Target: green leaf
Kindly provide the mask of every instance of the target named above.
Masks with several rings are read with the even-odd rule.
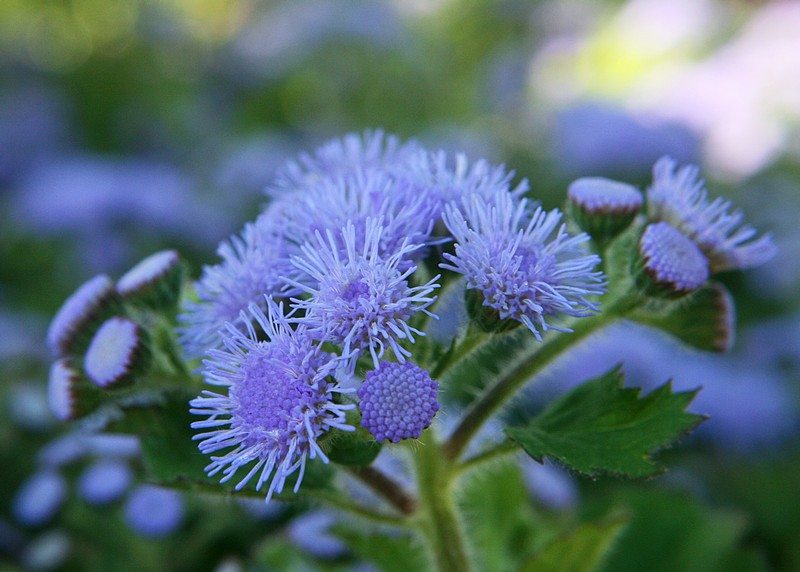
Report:
[[[480,570],[504,571],[517,570],[522,562],[544,541],[555,533],[534,512],[518,462],[505,460],[487,466],[470,474],[458,491],[457,503],[464,517],[464,523],[474,557]]]
[[[633,477],[643,477],[659,472],[660,468],[649,458],[651,453],[666,446],[698,425],[705,417],[685,412],[686,408],[695,396],[696,391],[673,393],[669,381],[641,399],[639,388],[624,388],[621,369],[619,367],[596,379],[585,383],[558,400],[524,426],[507,428],[506,432],[510,438],[520,443],[529,455],[540,462],[547,456],[587,476],[604,473]]]
[[[423,571],[432,570],[431,564],[426,556],[426,552],[418,539],[407,534],[399,534],[391,536],[384,534],[373,534],[362,532],[354,528],[347,528],[341,525],[333,528],[333,534],[342,540],[358,557],[373,564],[380,570],[387,572],[394,572]]]
[[[707,351],[724,352],[729,350],[733,342],[735,327],[735,305],[729,292],[722,284],[712,283],[679,300],[650,304],[638,310],[629,317],[635,321],[658,328],[671,334],[693,347]]]
[[[627,517],[620,517],[605,523],[585,523],[578,526],[574,531],[556,538],[525,563],[522,569],[525,572],[589,572],[599,569],[617,539],[624,530],[628,522]]]
[[[714,509],[704,506],[685,492],[664,490],[654,486],[643,486],[633,483],[626,483],[616,491],[599,490],[600,496],[595,500],[587,499],[587,504],[600,503],[592,509],[606,512],[611,507],[624,506],[631,516],[630,522],[608,554],[602,569],[609,572],[638,572],[645,569],[649,572],[694,571],[698,572],[731,570],[729,564],[733,554],[741,552],[747,534],[747,521],[744,514],[727,509]]]

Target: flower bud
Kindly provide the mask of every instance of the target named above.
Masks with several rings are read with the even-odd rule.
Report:
[[[709,279],[709,261],[693,241],[667,223],[659,222],[646,227],[639,241],[638,248],[639,257],[636,274],[638,284],[646,294],[656,297],[675,298],[683,296],[700,288]]]
[[[175,308],[180,297],[183,275],[183,270],[178,253],[172,249],[153,254],[142,260],[121,277],[117,283],[116,290],[124,300],[152,309],[164,309]]]
[[[119,309],[119,300],[112,281],[107,275],[98,275],[82,285],[66,300],[53,319],[49,327],[47,335],[47,342],[54,355],[61,357],[80,354],[85,350],[94,333],[103,320],[114,313]]]
[[[568,187],[568,197],[567,210],[570,216],[580,228],[586,232],[600,245],[606,244],[629,226],[642,207],[643,197],[639,190],[631,185],[599,177],[588,177],[576,180]]]
[[[92,339],[84,360],[84,368],[89,379],[98,386],[105,389],[129,383],[149,367],[151,356],[148,337],[143,329],[136,323],[126,318],[112,317],[103,324]]]

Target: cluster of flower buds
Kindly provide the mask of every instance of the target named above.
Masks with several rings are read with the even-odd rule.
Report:
[[[176,251],[164,251],[145,258],[129,271],[116,283],[106,275],[96,276],[79,287],[64,303],[50,324],[47,340],[56,360],[51,368],[48,383],[48,393],[51,410],[58,419],[66,421],[80,417],[94,409],[102,398],[104,391],[127,385],[147,372],[153,363],[154,345],[149,330],[158,327],[158,315],[170,311],[175,314],[180,294],[183,271]]]

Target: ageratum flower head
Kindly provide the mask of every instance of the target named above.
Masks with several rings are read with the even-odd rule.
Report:
[[[276,226],[257,222],[246,226],[242,233],[221,244],[217,252],[222,259],[219,264],[205,267],[202,276],[196,285],[198,301],[187,303],[180,318],[179,337],[188,357],[202,357],[208,349],[221,347],[221,333],[228,322],[242,328],[242,311],[254,303],[264,306],[265,295],[276,295],[285,290],[285,284],[279,278],[291,269],[285,240]]]
[[[309,334],[322,341],[331,342],[341,347],[344,355],[356,357],[361,351],[368,350],[376,367],[388,346],[400,362],[412,354],[400,344],[406,340],[413,343],[416,335],[425,334],[409,324],[411,318],[418,312],[431,313],[426,310],[437,298],[431,294],[438,286],[438,276],[421,286],[411,286],[410,280],[417,267],[403,264],[421,245],[410,244],[406,239],[391,255],[382,255],[379,248],[384,230],[381,219],[367,219],[364,241],[360,246],[355,225],[349,221],[339,234],[327,231],[325,237],[317,232],[316,241],[303,246],[301,255],[291,260],[301,275],[300,281],[289,282],[309,294],[308,298],[292,300],[296,308],[304,312],[302,323],[308,327]],[[340,244],[344,245],[344,253],[340,252]]]
[[[587,253],[583,247],[588,238],[584,233],[572,237],[561,222],[562,214],[557,210],[547,212],[538,207],[533,213],[525,200],[516,200],[510,193],[499,193],[490,201],[477,196],[447,206],[442,218],[456,241],[455,254],[445,253],[444,257],[450,263],[442,263],[440,267],[465,275],[467,288],[481,294],[483,306],[497,312],[501,320],[511,319],[524,324],[540,340],[542,331],[552,328],[562,330],[549,323],[548,318],[562,314],[577,317],[586,316],[596,311],[598,306],[589,298],[604,293],[604,275],[595,269],[600,261],[598,256]]]
[[[131,493],[125,507],[125,520],[133,531],[144,537],[151,538],[164,538],[179,528],[184,519],[184,502],[181,494],[174,490],[148,485],[141,485]]]
[[[275,183],[267,189],[268,194],[276,196],[283,191],[305,191],[307,187],[324,179],[329,181],[369,171],[389,174],[402,172],[421,155],[425,153],[424,149],[414,140],[402,143],[398,137],[378,131],[366,131],[361,134],[352,133],[326,143],[312,153],[303,153],[294,161],[289,162],[277,175]]]
[[[319,437],[331,429],[354,430],[346,423],[345,412],[355,405],[336,403],[335,394],[345,392],[334,378],[339,359],[322,351],[302,324],[294,330],[283,315],[283,308],[269,300],[266,314],[257,305],[251,305],[248,316],[243,316],[240,322],[245,324],[245,333],[232,323],[227,326],[223,339],[224,349],[211,349],[204,363],[204,376],[207,383],[228,388],[225,394],[207,390],[191,402],[192,414],[207,416],[207,420],[192,422],[193,428],[210,430],[196,435],[201,452],[208,454],[225,451],[214,457],[206,469],[210,477],[222,471],[221,483],[230,480],[240,468],[248,466],[249,470],[236,486],[239,491],[257,474],[257,491],[268,481],[267,500],[283,489],[287,477],[299,471],[294,491],[299,488],[308,458],[320,457],[326,463],[327,458],[317,443]],[[267,340],[260,340],[252,321],[266,334]]]
[[[425,193],[421,193],[407,181],[398,180],[383,172],[359,172],[345,177],[320,179],[306,186],[302,193],[285,195],[271,205],[258,223],[267,231],[278,226],[288,244],[292,245],[294,254],[299,254],[300,247],[307,242],[313,242],[317,233],[332,231],[336,234],[349,223],[354,225],[357,248],[362,249],[366,239],[368,219],[382,219],[384,228],[377,246],[382,255],[392,255],[406,240],[415,244],[427,245],[432,242],[431,235],[435,221],[438,217],[436,206]],[[337,244],[343,254],[345,247],[341,240]]]
[[[528,181],[524,179],[512,188],[512,181],[516,173],[507,170],[503,165],[494,165],[482,159],[471,163],[465,154],[460,153],[451,158],[443,151],[415,155],[411,168],[402,175],[411,181],[417,189],[428,196],[428,200],[438,204],[438,211],[450,201],[463,199],[472,195],[478,195],[487,200],[499,193],[510,192],[513,197],[522,197],[529,189]]]
[[[709,267],[707,258],[694,242],[666,222],[659,222],[646,226],[639,243],[639,251],[645,272],[652,283],[666,290],[670,295],[681,295],[694,291],[705,283],[709,277]]]
[[[754,228],[744,223],[744,215],[740,210],[732,210],[731,203],[721,198],[710,200],[697,166],[688,165],[678,169],[674,160],[665,156],[655,164],[653,171],[653,182],[647,193],[649,215],[654,220],[668,222],[696,242],[708,258],[712,272],[753,267],[763,264],[775,255],[776,250],[770,234],[756,238],[757,232]]]

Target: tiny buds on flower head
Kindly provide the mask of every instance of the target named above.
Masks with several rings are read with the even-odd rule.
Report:
[[[642,207],[643,197],[639,190],[631,185],[599,177],[589,177],[576,180],[568,187],[568,211],[580,228],[602,244],[614,237],[629,226]]]
[[[84,368],[89,379],[98,386],[102,388],[108,388],[132,381],[137,374],[145,370],[150,361],[150,349],[147,335],[141,327],[129,319],[120,317],[112,317],[101,326],[95,335],[90,344],[85,357]]]
[[[709,266],[707,258],[694,242],[666,222],[660,222],[646,226],[639,243],[639,251],[642,270],[639,274],[639,283],[648,294],[663,297],[679,297],[697,289],[709,279]]]
[[[47,338],[48,345],[53,353],[60,357],[75,353],[79,353],[84,350],[99,323],[116,309],[118,300],[112,280],[107,275],[98,275],[82,285],[66,300],[53,319],[48,329]]]
[[[383,361],[377,369],[369,371],[357,393],[360,400],[361,424],[379,441],[389,440],[396,443],[404,439],[419,438],[423,430],[429,426],[439,408],[437,397],[439,385],[432,379],[427,371],[410,362],[396,363]]]
[[[668,222],[692,239],[707,256],[712,274],[723,270],[751,268],[765,263],[775,255],[776,249],[770,234],[756,238],[757,232],[753,227],[744,223],[744,215],[740,210],[732,210],[731,203],[721,198],[710,200],[697,166],[688,165],[678,169],[675,161],[668,157],[663,157],[654,165],[652,186],[647,191],[648,213],[652,220]]]
[[[166,250],[151,255],[142,260],[121,277],[117,283],[116,289],[122,298],[155,309],[175,307],[180,296],[182,276],[182,268],[178,253],[173,250]]]
[[[80,375],[70,364],[68,360],[63,358],[53,363],[50,370],[48,381],[48,401],[50,409],[55,417],[62,422],[72,420],[86,412],[86,408],[80,397],[82,392],[79,386],[82,382]]]

